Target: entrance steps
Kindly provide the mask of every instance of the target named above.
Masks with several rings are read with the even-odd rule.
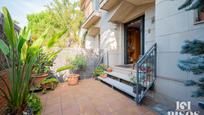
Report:
[[[118,89],[128,94],[133,97],[136,97],[136,95],[137,94],[133,93],[133,87],[129,85],[123,83],[119,81],[112,79],[108,77],[109,78],[104,78],[98,77],[98,79],[112,86],[113,87]]]
[[[117,89],[122,91],[133,97],[136,97],[136,95],[133,91],[133,83],[132,79],[136,73],[135,70],[134,70],[131,68],[114,67],[113,67],[112,68],[113,72],[107,72],[106,70],[105,74],[106,73],[108,77],[106,78],[104,78],[98,77],[98,79],[110,85],[115,88],[117,88]]]

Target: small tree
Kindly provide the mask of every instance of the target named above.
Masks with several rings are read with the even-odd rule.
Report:
[[[204,74],[204,41],[194,40],[192,41],[186,41],[184,46],[182,46],[182,50],[181,53],[184,54],[190,54],[192,57],[188,59],[184,60],[180,60],[178,66],[181,70],[189,72],[191,72],[196,75],[200,75]],[[192,96],[195,97],[197,97],[204,96],[204,76],[197,81],[193,80],[187,80],[185,84],[187,86],[194,86],[194,85],[198,86],[198,90],[194,92],[193,92]]]
[[[200,12],[204,10],[204,0],[186,0],[178,9],[180,10],[185,8],[187,11],[190,10],[195,10],[196,9]]]
[[[184,47],[183,45],[181,53],[184,54],[190,54],[192,57],[188,59],[184,60],[180,60],[178,66],[181,70],[189,72],[191,72],[196,75],[203,75],[204,73],[204,41],[196,40],[192,40],[194,41],[186,41]],[[187,0],[177,9],[181,10],[182,9],[186,9],[186,11],[193,10],[198,10],[199,12],[203,12],[204,10],[204,0]],[[204,76],[197,81],[191,80],[187,80],[185,84],[187,86],[198,86],[198,90],[194,92],[193,91],[192,97],[197,97],[204,96]]]

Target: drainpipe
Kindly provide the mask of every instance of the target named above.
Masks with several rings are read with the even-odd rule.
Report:
[[[109,52],[107,50],[107,65],[109,68]]]

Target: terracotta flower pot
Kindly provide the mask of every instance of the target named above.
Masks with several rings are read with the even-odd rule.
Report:
[[[107,71],[108,72],[112,72],[113,71],[112,68],[108,68]]]
[[[35,85],[39,84],[39,83],[47,77],[48,77],[48,73],[43,73],[43,74],[36,76],[37,75],[32,75],[32,83]]]
[[[103,74],[99,76],[102,78],[107,78],[107,74]]]
[[[78,84],[79,74],[70,74],[68,77],[67,82],[68,80],[68,85],[74,85]]]

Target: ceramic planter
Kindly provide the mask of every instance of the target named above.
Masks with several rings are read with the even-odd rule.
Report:
[[[68,85],[74,85],[78,84],[79,74],[70,74],[68,77],[67,82],[68,80]]]
[[[107,71],[108,72],[112,72],[112,68],[108,68]]]
[[[35,84],[39,84],[43,79],[44,81],[44,78],[48,77],[48,73],[43,73],[43,74],[36,76],[31,77],[33,78],[33,83]]]
[[[33,74],[31,78],[31,89],[29,90],[36,91],[40,90],[40,88],[38,87],[43,80],[47,77],[48,77],[48,73],[46,73],[39,75],[35,75]],[[37,87],[37,88],[36,89],[36,87]]]
[[[99,76],[102,78],[107,78],[107,74],[103,74]]]

